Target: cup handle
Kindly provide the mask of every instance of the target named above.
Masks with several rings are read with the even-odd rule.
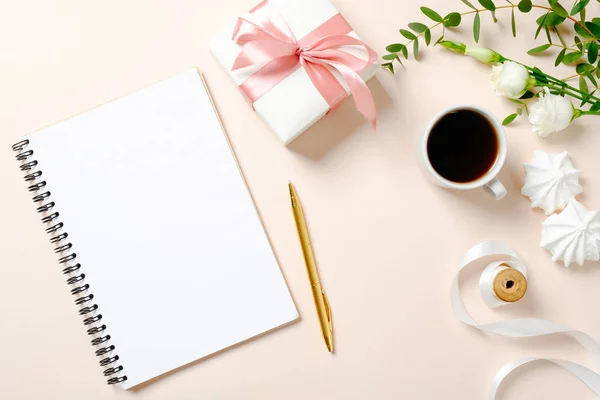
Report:
[[[484,189],[490,194],[497,200],[500,200],[506,196],[507,192],[507,191],[504,185],[496,178],[494,178],[488,183],[484,185]]]

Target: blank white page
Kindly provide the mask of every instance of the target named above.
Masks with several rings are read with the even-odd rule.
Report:
[[[253,203],[198,72],[193,69],[28,136],[34,154],[62,222],[90,289],[111,339],[127,380],[122,385],[129,388],[176,368],[297,319],[298,315]]]

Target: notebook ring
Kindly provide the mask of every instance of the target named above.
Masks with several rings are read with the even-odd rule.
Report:
[[[59,222],[59,223],[53,226],[46,229],[46,233],[54,233],[61,229],[64,225],[62,222]],[[50,194],[50,192],[48,192],[46,193]]]
[[[80,269],[81,265],[79,263],[65,268],[63,270],[63,274],[70,274],[74,272],[75,272]]]
[[[85,274],[81,274],[70,278],[67,280],[67,284],[71,285],[81,281],[85,278]]]
[[[104,347],[97,350],[96,351],[96,355],[99,356],[112,352],[114,349],[115,351],[115,346],[113,345],[109,345],[111,346]]]
[[[83,324],[86,325],[90,325],[99,321],[102,319],[102,314],[100,314],[84,319]]]
[[[95,303],[94,305],[81,308],[79,311],[80,316],[81,315],[85,315],[93,312],[97,310],[98,308],[98,307]]]
[[[27,159],[33,155],[34,154],[33,150],[28,150],[26,151],[21,153],[16,156],[17,160],[19,161],[23,161]]]
[[[85,285],[78,287],[75,288],[71,290],[71,294],[75,295],[83,292],[89,289],[89,284],[85,284]]]
[[[46,233],[51,234],[50,242],[54,244],[61,244],[54,248],[54,252],[59,254],[59,264],[65,264],[62,270],[63,274],[68,276],[66,283],[71,286],[71,294],[77,297],[74,304],[79,305],[87,304],[78,310],[79,315],[84,316],[83,325],[89,327],[86,332],[93,337],[91,341],[92,346],[105,345],[94,352],[98,356],[105,356],[100,361],[100,366],[104,367],[119,360],[118,354],[107,357],[106,355],[115,351],[115,346],[110,343],[111,335],[95,336],[106,331],[108,326],[97,323],[102,320],[102,315],[98,313],[99,305],[90,302],[95,298],[93,294],[89,293],[90,285],[83,282],[86,276],[80,263],[71,264],[77,257],[76,253],[72,252],[73,244],[65,241],[69,235],[66,231],[57,233],[65,228],[64,222],[59,221],[60,213],[54,209],[58,206],[50,198],[52,193],[48,190],[42,191],[48,184],[46,180],[39,180],[43,173],[34,157],[34,149],[26,149],[30,142],[28,138],[12,145],[12,150],[18,153],[15,157],[20,164],[21,171],[25,172],[24,179],[28,184],[28,191],[37,193],[32,198],[33,203],[38,203],[37,212],[43,214],[42,223],[53,225],[46,227]],[[121,373],[124,368],[120,365],[102,371],[105,377]],[[107,379],[107,384],[117,384],[128,380],[125,374]]]
[[[68,250],[73,247],[71,243],[67,243],[67,244],[60,246],[54,249],[55,254],[56,253],[60,253]]]
[[[115,362],[119,360],[119,356],[113,356],[101,360],[100,362],[100,366],[105,366]]]
[[[56,243],[63,240],[68,237],[68,233],[65,232],[57,236],[51,238],[50,241],[52,243]]]
[[[57,212],[55,212],[51,214],[41,219],[43,223],[48,223],[58,218],[59,217],[59,213]]]
[[[12,148],[13,151],[18,152],[22,151],[29,143],[29,139],[25,139],[13,145]]]
[[[103,325],[91,328],[87,330],[88,335],[93,335],[102,332],[106,329],[106,325],[103,324]]]
[[[119,376],[121,377],[116,377],[108,379],[107,383],[110,384],[115,384],[123,382],[127,380],[127,376]]]
[[[28,171],[34,168],[38,164],[37,160],[35,160],[22,164],[19,168],[23,171]]]
[[[47,192],[42,193],[33,197],[32,200],[35,202],[41,202],[50,197],[51,193],[52,192],[47,191]]]
[[[35,184],[29,186],[28,189],[30,191],[37,191],[47,185],[47,183],[46,181],[42,181]]]
[[[37,208],[37,211],[41,213],[46,212],[53,208],[55,205],[56,204],[52,201],[44,205]]]
[[[76,305],[80,305],[92,300],[94,297],[94,296],[90,294],[76,299],[75,302]]]
[[[35,171],[35,172],[28,174],[24,177],[25,181],[29,182],[34,180],[38,178],[42,175],[42,172],[40,171]]]
[[[98,345],[110,340],[111,336],[110,335],[106,335],[106,336],[99,337],[92,340],[91,343],[93,345]]]
[[[118,366],[116,367],[112,367],[105,370],[104,373],[105,376],[109,376],[123,370],[123,368],[122,366]]]

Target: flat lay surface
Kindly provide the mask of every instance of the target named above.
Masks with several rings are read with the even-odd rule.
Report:
[[[501,119],[515,110],[513,104],[491,91],[490,67],[438,48],[422,48],[421,62],[409,61],[393,75],[381,70],[369,84],[379,111],[376,133],[348,100],[285,148],[260,120],[209,52],[208,45],[232,19],[255,6],[256,0],[107,1],[96,3],[67,0],[16,2],[0,1],[0,139],[0,176],[3,214],[0,231],[0,343],[4,344],[0,369],[0,397],[4,399],[308,399],[479,399],[486,398],[491,378],[502,365],[519,357],[557,357],[592,366],[586,353],[570,338],[507,339],[485,335],[462,324],[450,310],[450,286],[464,252],[479,241],[497,239],[510,243],[528,268],[528,289],[524,299],[514,305],[490,311],[478,295],[477,280],[481,268],[463,272],[462,288],[466,306],[480,323],[525,316],[549,319],[600,338],[600,323],[593,307],[599,302],[600,262],[565,268],[539,246],[544,211],[530,208],[529,199],[519,194],[525,178],[523,163],[533,161],[535,149],[555,153],[568,151],[585,191],[577,198],[591,210],[600,208],[599,133],[594,119],[579,119],[564,131],[547,138],[536,136],[524,118],[507,127],[508,157],[500,176],[509,194],[499,202],[481,190],[454,193],[431,185],[418,169],[417,140],[435,113],[454,104],[477,104]],[[203,72],[247,181],[300,316],[300,321],[188,366],[128,392],[106,385],[71,297],[9,147],[23,135],[175,75],[195,65]],[[403,40],[397,30],[413,20],[423,20],[419,4],[447,13],[462,7],[462,3],[442,1],[331,0],[364,42],[383,55],[387,44]],[[536,364],[509,378],[499,394],[499,399],[593,399],[593,394],[580,381],[552,365]],[[322,285],[326,290],[333,314],[335,353],[329,355],[321,337],[286,186],[293,181],[303,206]],[[497,10],[499,24],[493,25],[483,13],[480,45],[494,48],[508,57],[539,66],[559,77],[571,75],[573,68],[553,67],[554,57],[527,57],[526,50],[535,46],[533,17],[517,15],[519,37],[512,39],[509,11]],[[466,17],[464,25],[446,34],[446,38],[472,44],[471,19]],[[597,14],[600,8],[595,2],[589,6]]]

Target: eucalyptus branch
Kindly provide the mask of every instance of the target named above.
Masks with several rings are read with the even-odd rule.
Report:
[[[471,9],[463,12],[452,12],[443,17],[435,11],[426,7],[420,7],[423,14],[435,23],[429,26],[419,22],[413,22],[407,25],[409,29],[401,29],[400,32],[409,42],[391,44],[385,48],[390,53],[382,56],[387,62],[381,65],[394,73],[393,61],[397,61],[402,64],[401,57],[408,58],[411,45],[414,58],[418,60],[420,39],[424,39],[426,45],[430,46],[432,30],[442,26],[443,32],[434,45],[443,40],[447,29],[455,28],[461,24],[465,16],[474,15],[473,24],[473,35],[475,42],[479,41],[481,26],[481,19],[480,14],[489,12],[496,23],[496,11],[511,9],[511,25],[513,37],[517,34],[515,18],[515,10],[525,14],[535,8],[546,12],[536,20],[538,27],[535,38],[540,34],[541,30],[545,31],[548,43],[531,49],[528,54],[537,54],[545,51],[552,47],[560,48],[554,65],[573,63],[586,56],[590,64],[594,64],[598,59],[600,36],[600,18],[594,18],[590,21],[586,20],[586,7],[591,0],[575,0],[570,13],[560,4],[559,0],[548,0],[549,5],[535,4],[530,0],[521,0],[516,4],[508,0],[508,5],[497,6],[493,0],[476,0],[483,8],[476,7],[468,0],[460,0]],[[576,34],[573,38],[574,44],[568,46],[557,28],[566,21],[572,22]],[[557,37],[561,44],[553,44],[552,33]],[[592,84],[597,87],[595,79],[589,79]],[[597,75],[600,79],[600,69],[596,69]],[[588,73],[584,77],[589,78]]]

